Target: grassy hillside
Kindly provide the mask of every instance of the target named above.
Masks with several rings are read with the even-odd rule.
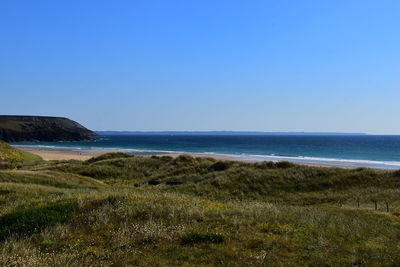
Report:
[[[97,135],[97,134],[89,130],[76,122],[66,118],[60,117],[27,116],[0,115],[0,140],[8,142],[31,141],[78,141],[92,139],[90,138]]]
[[[177,158],[163,157],[130,157],[120,153],[104,155],[85,162],[75,161],[44,162],[33,165],[26,165],[17,170],[0,170],[0,265],[44,265],[75,266],[87,265],[148,266],[293,266],[322,265],[345,266],[393,266],[400,262],[400,212],[399,193],[400,171],[394,172],[363,169],[346,169],[299,166],[288,163],[258,163],[224,162],[211,159],[182,156]]]
[[[14,164],[20,162],[33,162],[43,160],[40,156],[27,152],[16,149],[6,143],[2,141],[0,141],[0,160],[3,160],[9,163]]]

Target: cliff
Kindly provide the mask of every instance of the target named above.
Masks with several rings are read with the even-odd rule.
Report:
[[[97,135],[94,131],[89,130],[78,123],[69,119],[61,117],[26,116],[16,116],[0,115],[0,140],[8,142],[33,141],[79,141],[88,140]]]

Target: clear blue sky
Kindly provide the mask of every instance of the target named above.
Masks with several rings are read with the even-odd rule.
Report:
[[[269,1],[201,0],[86,1],[1,0],[0,8],[0,114],[23,114],[67,116],[94,130],[235,130],[258,131],[322,131],[383,133],[400,134],[400,0],[317,0]]]

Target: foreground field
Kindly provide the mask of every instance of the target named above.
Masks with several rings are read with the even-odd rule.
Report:
[[[191,266],[196,265],[221,266],[295,266],[318,265],[347,266],[392,266],[400,262],[400,171],[394,172],[363,169],[343,169],[300,166],[287,163],[249,163],[218,161],[206,158],[193,158],[189,156],[141,158],[116,153],[105,155],[85,161],[39,161],[34,164],[20,163],[0,172],[0,265],[53,266],[111,265],[124,266]]]

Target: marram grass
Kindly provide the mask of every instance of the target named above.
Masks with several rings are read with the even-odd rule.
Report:
[[[32,165],[21,165],[19,170],[0,170],[0,218],[15,218],[7,221],[8,233],[0,245],[0,265],[11,266],[265,266],[394,266],[400,262],[400,212],[399,194],[400,176],[395,172],[360,169],[319,168],[294,165],[289,163],[260,163],[220,162],[212,159],[196,158],[185,156],[176,158],[164,157],[143,158],[114,154],[84,162],[75,161],[43,162]],[[60,210],[61,214],[47,217],[48,207],[65,207],[62,205],[74,205],[72,209]],[[34,222],[33,230],[19,230],[20,216]],[[149,185],[147,181],[157,181],[156,185]]]

